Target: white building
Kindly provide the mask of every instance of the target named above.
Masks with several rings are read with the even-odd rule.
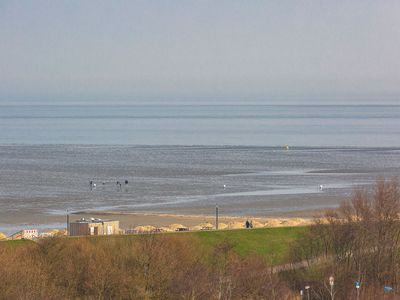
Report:
[[[38,229],[24,229],[15,233],[10,236],[10,239],[14,240],[23,239],[30,239],[30,240],[38,238],[39,234],[38,233]]]
[[[25,229],[21,231],[21,238],[24,239],[33,239],[38,238],[39,234],[38,236],[38,229]]]
[[[69,235],[72,236],[104,235],[120,234],[119,221],[111,220],[104,220],[92,218],[90,220],[82,219],[69,223]]]

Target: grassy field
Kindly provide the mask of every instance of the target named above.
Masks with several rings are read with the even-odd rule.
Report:
[[[10,247],[16,247],[26,245],[34,242],[30,241],[31,240],[9,240],[7,241],[0,241],[0,245],[4,245]]]
[[[246,230],[207,231],[190,233],[196,238],[200,239],[202,245],[207,249],[204,250],[210,249],[218,243],[224,240],[226,240],[233,244],[234,248],[233,249],[238,255],[243,256],[254,254],[264,257],[269,263],[276,264],[281,264],[287,262],[290,246],[290,244],[301,237],[308,229],[308,227],[283,227],[279,228],[265,228]]]
[[[165,235],[179,235],[183,237],[193,238],[199,241],[199,245],[202,247],[201,251],[210,252],[219,243],[223,241],[227,241],[233,245],[233,251],[241,256],[245,256],[253,254],[263,257],[267,262],[275,265],[288,262],[288,256],[291,243],[299,239],[308,229],[307,225],[303,227],[291,227],[269,228],[264,228],[247,230],[243,229],[233,230],[207,231],[186,232],[178,233],[169,233]],[[13,247],[17,247],[26,245],[32,241],[17,240],[1,242],[1,244]],[[100,236],[93,239],[102,239],[119,238],[128,239],[137,238],[139,235],[128,235],[124,236]]]

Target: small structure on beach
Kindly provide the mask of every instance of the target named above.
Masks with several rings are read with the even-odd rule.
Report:
[[[169,225],[169,228],[174,231],[188,231],[189,229],[189,228],[181,224],[173,224]]]
[[[70,236],[86,236],[109,235],[120,234],[119,221],[115,220],[106,220],[91,218],[90,220],[82,219],[69,223],[69,232]]]

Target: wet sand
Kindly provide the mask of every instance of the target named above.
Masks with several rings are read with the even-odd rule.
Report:
[[[23,228],[66,228],[66,212],[82,213],[70,216],[78,219],[82,216],[106,218],[112,213],[112,217],[121,221],[121,227],[128,228],[132,226],[152,224],[161,226],[175,222],[191,224],[214,220],[215,204],[219,204],[221,217],[248,218],[312,218],[318,211],[338,207],[341,201],[350,198],[353,188],[372,186],[379,175],[388,178],[400,175],[400,150],[388,148],[291,148],[289,152],[278,147],[206,146],[170,146],[76,145],[2,145],[0,149],[0,231],[10,232]],[[116,182],[128,180],[129,184],[117,187]],[[96,188],[88,186],[91,180],[98,184]]]

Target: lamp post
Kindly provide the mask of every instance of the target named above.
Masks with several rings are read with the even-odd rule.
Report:
[[[67,214],[67,221],[66,219],[67,223],[67,229],[66,227],[67,232],[67,236],[69,236],[70,233],[69,230],[70,232],[69,227],[69,210],[68,209],[66,210]]]
[[[306,285],[305,288],[305,289],[307,292],[307,299],[310,300],[310,285]]]
[[[334,277],[332,276],[330,276],[329,279],[330,290],[331,300],[334,300]]]
[[[216,222],[215,220],[216,225],[215,226],[216,230],[218,230],[218,222],[219,212],[219,208],[217,204],[216,205],[216,209],[215,207],[216,211]]]
[[[355,284],[355,285],[357,292],[357,300],[359,300],[360,290],[361,286],[361,282],[360,281],[356,281]]]

